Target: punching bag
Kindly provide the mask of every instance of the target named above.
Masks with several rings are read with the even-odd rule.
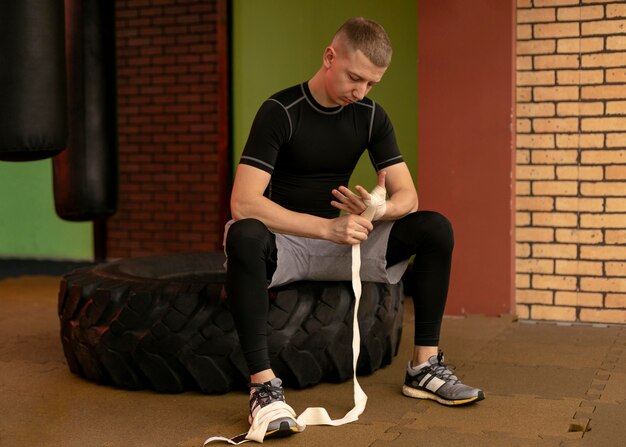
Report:
[[[89,221],[113,215],[117,208],[118,182],[116,98],[115,25],[115,2],[106,0],[65,0],[66,17],[69,133],[67,149],[53,159],[53,172],[55,207],[60,218],[72,221]]]
[[[64,6],[62,1],[20,0],[1,0],[0,5],[0,160],[11,161],[26,161],[43,159],[56,155],[66,147],[67,135],[65,39]]]

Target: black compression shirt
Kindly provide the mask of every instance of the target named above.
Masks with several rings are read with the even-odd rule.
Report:
[[[364,150],[368,149],[370,159],[376,171],[403,161],[396,140],[392,124],[384,110],[368,98],[346,106],[327,108],[315,102],[306,82],[277,93],[264,102],[255,118],[240,162],[263,170],[271,174],[271,179],[264,195],[289,210],[330,218],[338,216],[340,211],[329,204],[334,198],[330,192],[341,185],[347,186],[351,174]]]

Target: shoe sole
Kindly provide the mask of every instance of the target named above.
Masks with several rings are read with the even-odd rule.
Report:
[[[292,426],[286,419],[279,424],[279,426],[277,429],[267,430],[264,439],[279,438],[289,436],[293,434],[298,433],[298,429],[295,425],[295,420]],[[252,424],[253,420],[249,414],[248,420],[249,424]]]
[[[481,390],[476,397],[466,399],[452,400],[448,400],[429,392],[413,388],[406,385],[403,385],[402,391],[404,395],[413,398],[434,400],[443,405],[450,406],[459,406],[466,405],[480,401],[484,399],[484,394]]]
[[[296,426],[291,426],[286,420],[280,423],[279,428],[271,431],[267,431],[263,439],[272,439],[286,437],[294,434],[298,432]]]

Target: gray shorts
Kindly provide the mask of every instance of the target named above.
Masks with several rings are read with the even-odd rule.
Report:
[[[269,287],[274,287],[301,280],[330,281],[349,281],[353,278],[351,274],[352,252],[351,245],[339,244],[324,240],[280,234],[276,233],[277,257],[277,267],[272,277]],[[374,230],[369,234],[368,239],[361,244],[361,268],[360,275],[362,281],[387,283],[394,284],[399,282],[409,263],[408,259],[387,268],[385,256],[390,232],[394,221],[379,221],[374,223]],[[227,231],[232,221],[225,226]]]

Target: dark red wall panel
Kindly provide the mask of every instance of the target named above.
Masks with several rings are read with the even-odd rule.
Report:
[[[418,2],[418,96],[419,100],[418,141],[418,190],[421,209],[433,209],[443,213],[453,222],[456,240],[450,292],[446,312],[450,314],[483,314],[494,315],[511,312],[514,280],[513,274],[512,165],[514,135],[513,120],[514,2],[498,0],[467,1],[463,0],[422,1]]]

